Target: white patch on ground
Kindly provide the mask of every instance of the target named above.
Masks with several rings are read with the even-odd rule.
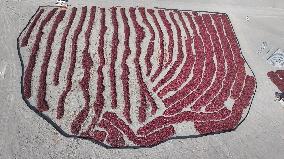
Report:
[[[7,66],[7,62],[3,60],[1,60],[0,63],[0,80],[4,79],[5,77]]]
[[[186,136],[190,134],[191,135],[196,135],[199,133],[195,130],[194,123],[192,122],[181,122],[183,123],[179,123],[175,125],[174,126],[176,132],[175,136]]]
[[[232,110],[233,106],[235,102],[235,100],[231,98],[228,98],[224,103],[224,104],[227,109]]]

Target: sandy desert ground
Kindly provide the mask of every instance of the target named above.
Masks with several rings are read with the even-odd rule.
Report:
[[[53,5],[55,1],[47,0],[1,0],[0,13],[0,25],[1,23],[0,36],[0,101],[0,158],[6,159],[13,158],[25,158],[29,159],[34,158],[216,158],[220,159],[225,158],[248,158],[252,159],[257,158],[273,158],[277,159],[284,156],[284,106],[277,102],[274,102],[274,92],[278,90],[274,85],[267,77],[266,72],[278,69],[273,67],[267,63],[265,59],[267,55],[257,53],[263,42],[267,42],[267,48],[273,50],[280,48],[284,50],[284,33],[283,29],[284,23],[284,2],[279,1],[257,0],[250,2],[246,2],[242,0],[231,2],[223,0],[216,2],[211,0],[206,2],[191,1],[190,3],[185,0],[175,2],[167,0],[141,1],[98,1],[90,0],[70,2],[72,6],[92,5],[101,6],[137,6],[171,8],[197,10],[213,11],[224,12],[228,14],[233,25],[241,46],[243,54],[255,74],[257,82],[257,88],[255,97],[253,101],[249,115],[236,131],[215,135],[211,135],[198,138],[178,139],[168,141],[152,148],[128,149],[107,149],[101,146],[88,141],[77,139],[67,138],[61,135],[50,125],[27,107],[21,97],[20,85],[21,69],[19,58],[17,52],[17,38],[19,34],[25,26],[38,7],[42,5]],[[247,15],[249,20],[245,21]]]

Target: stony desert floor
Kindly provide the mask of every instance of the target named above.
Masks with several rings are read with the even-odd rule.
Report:
[[[284,6],[283,2],[259,0],[247,3],[241,0],[232,2],[219,1],[216,3],[212,1],[204,2],[193,1],[189,3],[184,0],[175,2],[167,0],[146,1],[95,1],[91,0],[70,2],[71,6],[95,5],[98,6],[137,6],[154,7],[212,11],[224,12],[228,14],[233,25],[241,46],[243,54],[255,74],[257,82],[257,90],[248,116],[244,122],[239,126],[237,130],[232,132],[195,138],[179,139],[170,140],[152,148],[128,149],[107,149],[101,146],[88,141],[77,139],[67,138],[59,134],[55,129],[26,106],[25,102],[22,100],[20,87],[21,67],[17,51],[17,41],[16,39],[38,7],[45,5],[54,5],[54,1],[49,0],[45,1],[23,0],[1,0],[0,13],[1,34],[0,39],[1,44],[0,55],[0,124],[1,128],[0,135],[0,158],[25,158],[29,159],[34,158],[216,158],[220,159],[225,158],[281,158],[284,154],[284,106],[279,103],[274,101],[274,92],[278,90],[274,85],[267,77],[266,72],[273,70],[282,69],[280,68],[274,68],[266,62],[267,55],[261,53],[257,53],[260,49],[263,42],[267,43],[267,49],[275,50],[279,48],[284,49],[284,33],[283,29],[284,23]],[[250,20],[245,20],[247,15]]]

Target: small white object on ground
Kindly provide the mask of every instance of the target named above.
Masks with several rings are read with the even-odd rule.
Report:
[[[267,60],[268,63],[275,67],[283,67],[284,65],[284,53],[281,49],[277,49]]]
[[[246,21],[249,21],[250,20],[248,16],[246,16]]]
[[[58,6],[67,7],[67,4],[65,0],[57,0],[56,5]]]
[[[7,66],[7,62],[5,62],[4,60],[0,62],[0,79],[4,79],[5,77],[6,70]]]
[[[284,105],[284,101],[282,100],[281,100],[278,102],[282,105]]]

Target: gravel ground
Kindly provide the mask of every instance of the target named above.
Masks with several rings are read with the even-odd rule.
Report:
[[[6,159],[15,158],[25,159],[42,158],[136,158],[216,158],[220,159],[225,158],[248,158],[252,159],[257,158],[273,158],[277,159],[284,155],[284,106],[279,103],[273,101],[274,97],[274,92],[278,90],[267,77],[266,73],[271,70],[277,70],[268,64],[262,56],[257,53],[263,41],[267,41],[270,47],[275,49],[280,48],[284,49],[284,33],[283,29],[284,23],[284,2],[277,0],[272,1],[264,0],[259,0],[247,3],[243,0],[225,2],[222,0],[214,4],[212,0],[206,3],[194,1],[187,3],[183,0],[174,3],[170,1],[128,1],[95,1],[91,0],[70,2],[72,6],[88,5],[109,6],[115,5],[124,6],[138,6],[172,8],[213,11],[224,12],[228,13],[237,35],[243,52],[243,54],[255,73],[258,85],[256,94],[249,114],[247,118],[236,131],[217,135],[212,135],[199,138],[190,139],[177,139],[168,141],[152,148],[128,149],[107,149],[101,146],[88,141],[63,137],[50,125],[27,107],[21,97],[20,87],[21,69],[20,63],[17,52],[16,39],[21,31],[27,23],[29,19],[35,12],[39,5],[53,5],[55,1],[31,0],[2,0],[0,3],[1,26],[0,33],[0,103],[0,124],[1,128],[0,135],[0,158]],[[250,18],[246,22],[246,16]]]

